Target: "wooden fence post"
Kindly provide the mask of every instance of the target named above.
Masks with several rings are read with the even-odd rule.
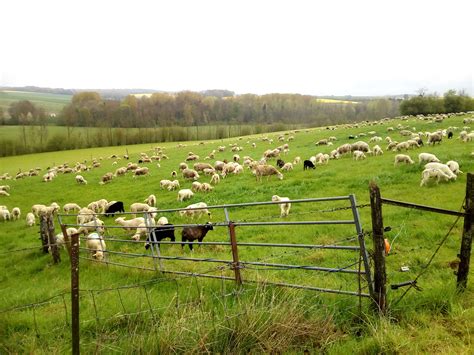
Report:
[[[55,230],[54,226],[53,215],[49,213],[46,217],[47,228],[48,236],[48,240],[53,260],[53,263],[56,264],[60,262],[60,260],[61,262],[59,249],[56,243]]]
[[[457,274],[457,287],[458,291],[462,292],[466,289],[469,270],[470,257],[471,253],[474,216],[474,174],[468,172],[467,177],[465,203],[465,213],[462,239],[460,253],[459,255],[460,261]]]
[[[374,248],[374,293],[372,297],[377,308],[383,315],[386,310],[386,279],[385,256],[385,249],[383,220],[382,209],[382,204],[379,187],[372,181],[369,186],[372,223],[372,233]]]
[[[49,235],[47,219],[45,215],[41,214],[40,213],[39,219],[40,217],[40,238],[42,243],[42,247],[43,253],[48,253]]]
[[[80,352],[79,343],[80,345],[79,330],[79,234],[71,234],[71,314],[72,350],[72,355],[78,355]]]
[[[243,285],[242,284],[242,280],[240,272],[240,265],[239,260],[237,243],[235,233],[235,226],[233,222],[229,222],[229,229],[231,245],[233,259],[233,263],[232,267],[234,271],[236,284],[239,286]]]

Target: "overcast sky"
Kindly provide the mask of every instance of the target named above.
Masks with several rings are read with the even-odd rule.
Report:
[[[412,94],[422,87],[441,93],[451,88],[464,89],[473,95],[474,36],[472,0],[424,1],[420,0],[394,1],[325,1],[195,0],[185,1],[131,0],[127,1],[83,0],[79,1],[16,0],[0,2],[0,86],[21,86],[28,85],[70,88],[144,88],[168,91],[226,89],[239,93],[297,93],[317,95],[378,95],[407,93]]]

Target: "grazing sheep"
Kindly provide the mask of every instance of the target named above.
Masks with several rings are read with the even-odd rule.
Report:
[[[407,142],[402,142],[398,143],[392,150],[395,151],[402,151],[400,150],[405,149],[405,151],[408,151],[409,147],[410,149],[410,144]]]
[[[213,190],[214,188],[208,183],[202,183],[201,187],[201,191],[204,192],[209,192]]]
[[[82,208],[77,204],[75,203],[68,203],[63,206],[63,211],[68,214],[68,213],[72,211],[73,212],[78,211]]]
[[[177,172],[176,171],[172,171],[171,173],[171,177],[174,178],[178,177],[177,176]]]
[[[455,161],[449,161],[445,164],[450,168],[451,171],[457,175],[464,173],[459,169],[459,164]]]
[[[148,249],[147,250],[152,246],[155,241],[159,242],[166,238],[170,238],[171,242],[175,242],[175,233],[174,235],[175,230],[174,225],[167,222],[157,226],[149,232],[148,236],[146,240],[145,249]],[[157,244],[159,249],[160,245],[161,244]],[[159,219],[164,218],[163,216]]]
[[[419,157],[419,163],[440,162],[440,161],[434,154],[426,153],[420,153],[418,157]]]
[[[104,258],[104,254],[106,251],[106,246],[105,242],[102,237],[98,234],[96,233],[92,233],[87,236],[86,243],[86,248],[90,251],[92,258],[94,258],[98,260],[98,261],[102,261]]]
[[[12,218],[12,220],[19,220],[19,219],[21,215],[21,211],[19,207],[14,207],[12,210],[11,214]]]
[[[293,164],[289,162],[287,163],[285,163],[281,168],[282,171],[289,171],[293,170]]]
[[[7,193],[10,189],[10,186],[8,185],[4,185],[0,186],[0,191],[7,191]]]
[[[138,212],[145,212],[149,210],[151,206],[147,205],[149,204],[141,203],[133,203],[130,207],[130,212],[134,213],[134,214]]]
[[[296,165],[300,163],[301,161],[301,157],[297,156],[298,157],[295,157],[293,161],[293,165]]]
[[[125,231],[132,231],[142,224],[145,224],[145,220],[143,217],[139,217],[128,220],[127,221],[124,217],[120,217],[116,219],[115,220],[116,223],[121,225]]]
[[[190,199],[193,197],[194,193],[189,189],[181,189],[183,190],[179,190],[177,200],[181,202],[185,200]]]
[[[9,211],[6,207],[2,207],[1,209],[0,207],[0,219],[4,221],[4,222],[11,219],[11,215]]]
[[[33,213],[29,212],[28,214],[27,212],[26,219],[26,225],[30,227],[34,226],[36,222],[35,219],[35,215]]]
[[[106,208],[105,212],[105,216],[110,216],[114,217],[115,213],[120,212],[125,212],[123,202],[119,201],[117,201],[113,203],[108,205]]]
[[[374,156],[383,155],[383,151],[379,145],[376,145],[374,146],[372,151],[373,151]]]
[[[95,231],[100,234],[104,234],[105,230],[104,226],[106,226],[104,222],[98,218],[95,219],[84,223],[81,223],[79,228],[78,229],[77,233],[84,234],[88,233],[95,232]]]
[[[145,176],[149,174],[149,168],[147,167],[141,167],[136,169],[133,174],[133,177],[141,176]]]
[[[353,154],[354,160],[361,160],[366,159],[366,155],[364,154],[365,153],[359,150],[355,150],[354,152],[353,150]]]
[[[77,224],[82,224],[93,220],[95,215],[95,212],[86,207],[85,207],[81,209],[80,209],[77,215]]]
[[[403,154],[398,154],[395,156],[394,165],[395,166],[396,166],[400,163],[410,164],[414,164],[413,160],[407,155]]]
[[[456,180],[457,176],[455,173],[453,173],[451,169],[445,164],[434,162],[433,162],[425,165],[425,169],[437,169],[442,171],[445,175],[449,176],[450,180]]]
[[[192,169],[185,169],[182,171],[183,177],[187,180],[195,180],[195,181],[199,179],[200,177],[197,171],[196,171]]]
[[[277,166],[281,169],[285,164],[285,162],[283,160],[279,159],[278,159],[276,163]]]
[[[442,171],[436,168],[426,168],[422,173],[422,179],[420,185],[421,186],[423,186],[427,184],[429,180],[434,179],[436,179],[436,184],[438,184],[440,180],[441,181],[449,181],[450,177]]]
[[[212,165],[211,165],[207,163],[195,163],[193,166],[194,170],[196,170],[198,172],[203,171],[205,169],[213,169]]]
[[[202,184],[200,182],[196,181],[195,180],[192,184],[191,190],[195,192],[201,191],[202,187]]]
[[[315,166],[313,162],[309,160],[304,160],[303,164],[304,166],[304,170],[311,168],[311,169],[315,169]]]
[[[279,205],[280,207],[281,213],[280,217],[283,217],[288,216],[291,207],[291,203],[284,203]],[[280,197],[277,195],[273,195],[272,197],[272,201],[275,202],[289,201],[290,199],[287,197]]]
[[[213,230],[213,226],[209,222],[204,225],[201,225],[193,227],[184,227],[182,231],[182,243],[181,245],[183,249],[185,242],[190,242],[192,243],[189,243],[189,248],[192,252],[193,248],[193,243],[196,238],[200,244],[204,238],[208,232],[208,231]]]
[[[111,172],[107,173],[101,177],[101,182],[100,180],[99,184],[103,185],[111,181],[112,181],[112,180],[114,176]]]
[[[87,184],[87,179],[86,181],[82,175],[76,175],[75,179],[78,184]]]
[[[114,176],[120,176],[125,175],[127,171],[127,167],[121,167],[117,169],[116,170]]]
[[[6,197],[10,196],[10,195],[7,191],[1,190],[0,191],[0,196],[8,196]]]
[[[207,204],[203,202],[197,202],[199,203],[192,204],[187,206],[184,210],[180,210],[179,212],[180,216],[185,217],[183,216],[190,217],[192,220],[195,217],[199,218],[203,215],[207,214],[210,219],[211,215],[211,214],[207,208]],[[199,209],[194,209],[196,208],[201,208]]]
[[[442,133],[440,132],[436,132],[428,135],[428,146],[431,142],[434,145],[437,141],[439,145],[440,144],[442,140]]]
[[[210,183],[216,185],[220,182],[220,178],[219,174],[215,173],[214,173],[211,178]]]
[[[147,199],[144,200],[144,202],[150,206],[155,207],[156,205],[156,196],[154,194],[150,194],[152,195],[149,195]]]
[[[252,172],[256,177],[257,181],[262,179],[263,176],[267,176],[267,180],[270,175],[276,175],[281,181],[283,178],[283,174],[280,173],[274,166],[268,165],[257,165],[253,168]]]

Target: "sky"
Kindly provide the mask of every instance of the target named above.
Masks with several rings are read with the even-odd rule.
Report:
[[[474,4],[472,0],[427,1],[423,0],[332,1],[198,0],[154,0],[112,1],[102,0],[60,1],[15,0],[1,2],[0,86],[35,86],[85,89],[138,88],[168,91],[219,89],[232,90],[238,94],[295,93],[314,95],[380,95],[413,94],[422,88],[430,92],[443,93],[449,89],[464,90],[473,96],[474,30],[472,19]]]

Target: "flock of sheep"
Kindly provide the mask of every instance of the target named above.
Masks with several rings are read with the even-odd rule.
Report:
[[[276,176],[280,180],[284,178],[283,172],[289,173],[303,161],[303,169],[313,169],[318,165],[327,165],[331,161],[350,156],[356,161],[364,160],[369,156],[379,156],[384,154],[384,150],[380,147],[384,139],[387,144],[385,151],[395,151],[394,165],[415,164],[408,152],[417,149],[425,149],[431,145],[442,144],[444,139],[459,139],[461,143],[471,142],[474,138],[474,133],[466,126],[461,129],[455,126],[428,132],[418,132],[412,127],[400,124],[395,127],[387,127],[387,134],[399,133],[405,140],[399,142],[388,136],[382,138],[373,131],[348,136],[349,141],[368,136],[368,142],[361,140],[340,145],[328,154],[321,152],[304,159],[298,156],[288,163],[282,160],[290,153],[290,143],[296,138],[288,133],[280,135],[275,139],[283,143],[275,148],[267,149],[257,158],[251,158],[256,156],[257,143],[248,141],[253,153],[242,157],[239,154],[244,148],[237,143],[219,146],[211,151],[201,162],[199,155],[189,151],[177,168],[169,172],[170,179],[160,179],[160,189],[167,191],[177,191],[177,200],[182,202],[193,198],[196,193],[209,193],[223,180],[248,171],[259,182],[264,177]],[[95,258],[102,260],[105,252],[104,229],[105,224],[98,216],[112,216],[116,213],[125,211],[123,202],[102,199],[92,202],[82,208],[76,203],[68,203],[63,206],[64,213],[78,213],[77,218],[78,229],[68,228],[68,234],[77,233],[86,235],[87,247]],[[167,237],[174,241],[174,228],[164,216],[158,217],[157,200],[155,195],[151,194],[144,201],[131,204],[129,209],[133,214],[144,213],[146,217],[116,218],[115,223],[120,226],[135,240],[146,239],[149,245],[152,230],[157,241]],[[423,165],[420,186],[425,186],[432,181],[437,182],[456,180],[457,175],[462,173],[458,163],[452,160],[443,164],[433,153],[421,152],[418,156],[418,162]],[[168,158],[162,147],[155,147],[152,156],[141,152],[137,163],[129,162],[125,165],[103,175],[98,183],[102,185],[110,183],[115,179],[130,173],[134,178],[151,176],[150,167],[142,165],[155,162],[160,169],[160,161]],[[89,183],[82,174],[101,166],[100,159],[93,159],[89,165],[77,162],[72,168],[66,163],[48,169],[41,179],[46,183],[50,183],[60,174],[76,174],[75,179],[77,184],[85,185]],[[186,207],[179,211],[180,216],[192,220],[211,216],[206,202],[197,202]],[[61,208],[56,202],[50,205],[33,205],[30,212],[26,214],[26,225],[32,226],[36,225],[36,217],[42,214],[57,214]],[[212,227],[183,229],[182,242],[197,240],[200,242]],[[281,218],[288,216],[291,207],[290,198],[273,195],[271,200],[279,204]],[[0,208],[0,220],[18,220],[21,215],[20,208],[14,207],[11,212],[3,204]],[[214,160],[216,155],[229,149],[233,152],[232,161],[222,160],[215,160],[212,164],[205,161]],[[38,175],[41,169],[37,168],[24,172],[19,172],[14,179],[20,179]],[[365,126],[388,123],[391,119],[384,119],[379,121],[343,126],[358,129]],[[338,140],[334,135],[316,142],[317,146],[332,146]],[[417,119],[438,122],[444,120],[448,115],[418,116]],[[0,189],[0,196],[10,197],[10,185],[2,185]],[[130,160],[128,154],[123,156],[111,155],[113,166],[123,159]],[[191,186],[182,189],[178,179],[179,173],[183,181]],[[264,136],[260,141],[273,145],[273,139]],[[57,237],[58,244],[64,244],[64,237],[60,233]],[[2,174],[0,180],[12,179],[8,174]],[[179,144],[177,148],[184,149],[187,145]],[[333,131],[341,126],[327,127]],[[409,117],[401,117],[402,121],[407,121]],[[455,138],[453,133],[459,130],[459,134]],[[202,181],[206,176],[209,182]],[[376,143],[371,148],[370,143]],[[275,159],[275,165],[271,164]]]

